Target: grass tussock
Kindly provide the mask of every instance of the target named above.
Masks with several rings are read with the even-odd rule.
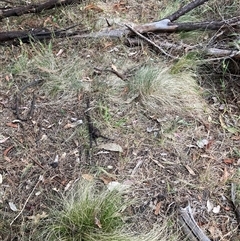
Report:
[[[197,83],[191,72],[183,72],[175,74],[172,74],[170,68],[156,67],[148,66],[141,68],[130,82],[129,86],[130,92],[136,96],[137,95],[143,105],[155,111],[161,111],[161,113],[179,113],[177,114],[204,112],[205,105],[203,100],[201,97],[201,92]]]
[[[177,233],[173,234],[172,229],[167,222],[159,227],[155,227],[149,232],[136,235],[131,231],[131,223],[126,223],[127,218],[126,209],[132,202],[127,199],[123,194],[115,190],[111,191],[107,189],[99,190],[93,182],[80,181],[76,187],[70,191],[70,192],[67,196],[60,199],[58,205],[54,206],[52,211],[42,225],[43,227],[39,234],[40,239],[50,241],[54,240],[65,241],[100,241],[135,241],[139,240],[145,241],[170,240],[176,240],[172,237],[177,237]]]
[[[121,214],[125,207],[121,195],[114,191],[111,192],[107,190],[101,191],[97,191],[93,184],[81,181],[74,190],[71,191],[69,195],[61,200],[62,206],[60,210],[56,210],[52,212],[48,220],[47,230],[45,232],[44,240],[76,240],[80,241],[83,240],[87,241],[100,240],[128,240],[127,237],[123,236],[121,232],[123,223],[122,216]]]
[[[44,84],[43,88],[45,93],[48,95],[55,95],[61,93],[62,96],[65,92],[65,95],[70,96],[72,92],[76,93],[76,91],[84,88],[88,88],[90,81],[86,76],[88,75],[84,72],[83,68],[86,64],[85,60],[80,58],[77,53],[72,53],[71,55],[64,57],[64,49],[61,56],[58,56],[58,52],[60,49],[54,51],[51,42],[48,45],[39,43],[39,44],[32,47],[31,51],[27,49],[23,46],[21,50],[21,54],[17,58],[9,67],[9,72],[11,72],[13,76],[17,76],[23,78],[27,81],[31,82],[35,78],[40,78],[44,80]]]

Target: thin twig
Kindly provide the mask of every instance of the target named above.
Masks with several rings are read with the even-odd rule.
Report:
[[[126,24],[125,26],[138,36],[142,39],[144,40],[151,45],[156,48],[165,55],[174,59],[179,59],[179,58],[174,56],[170,54],[169,54],[161,48],[151,40],[140,33],[133,28],[129,25]]]
[[[37,161],[33,159],[35,158],[30,157],[34,163],[38,165],[38,166],[44,170],[46,169]]]
[[[143,161],[144,160],[139,160],[136,165],[134,169],[132,171],[131,176],[134,176],[137,171],[138,168],[142,165]]]
[[[113,69],[109,69],[105,68],[107,69],[103,69],[96,67],[94,67],[95,70],[100,72],[104,71],[113,73],[114,74],[121,79],[125,81],[126,80],[125,76],[121,73],[117,71],[112,68]]]
[[[42,179],[40,175],[39,178],[32,191],[26,200],[21,210],[18,214],[12,221],[10,224],[11,227],[12,225],[22,213],[24,210],[30,198],[35,190],[37,186],[40,182],[41,180],[42,182]]]

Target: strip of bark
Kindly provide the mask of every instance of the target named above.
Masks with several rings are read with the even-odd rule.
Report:
[[[50,0],[48,1],[43,3],[37,4],[31,4],[26,6],[22,6],[9,9],[3,10],[0,11],[0,20],[3,20],[1,19],[9,17],[14,16],[19,16],[30,13],[40,13],[41,11],[50,9],[61,6],[69,5],[75,3],[79,3],[83,1],[81,0]]]

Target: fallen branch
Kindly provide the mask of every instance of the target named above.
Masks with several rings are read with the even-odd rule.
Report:
[[[188,206],[184,208],[180,208],[179,212],[180,214],[179,222],[183,231],[188,239],[192,241],[210,241],[210,240],[203,232],[194,219],[190,205],[188,205]]]
[[[148,33],[170,33],[183,31],[204,30],[202,31],[211,30],[218,30],[221,28],[226,28],[224,29],[230,28],[239,27],[240,21],[240,16],[222,21],[201,22],[195,23],[173,23],[168,19],[164,19],[157,22],[148,23],[140,25],[134,26],[134,30],[141,34]],[[72,38],[123,38],[130,37],[137,34],[131,30],[127,27],[128,28],[117,29],[113,29],[81,35],[76,35]]]
[[[233,58],[240,59],[240,51],[238,50],[231,50],[223,49],[213,48],[209,48],[204,51],[208,54],[207,55],[216,57],[217,58]]]
[[[13,16],[19,16],[30,13],[39,13],[44,10],[52,9],[52,8],[61,6],[65,5],[69,5],[75,3],[79,3],[83,1],[81,0],[50,0],[48,1],[43,3],[35,4],[31,4],[26,6],[22,6],[9,9],[3,10],[0,11],[0,19],[1,21],[4,17],[5,18]]]
[[[239,27],[240,21],[240,16],[238,16],[222,21],[201,22],[193,23],[173,23],[168,19],[164,19],[157,22],[154,22],[141,25],[137,26],[134,27],[136,31],[141,32],[139,33],[154,32],[177,32],[181,31],[206,30],[219,30],[220,28]]]
[[[29,43],[31,39],[32,40],[40,40],[52,39],[53,37],[57,37],[59,38],[64,37],[68,37],[70,36],[79,34],[80,31],[71,32],[71,33],[66,31],[70,30],[78,25],[74,25],[69,27],[68,28],[59,30],[51,31],[45,28],[39,29],[35,29],[28,31],[14,31],[4,32],[0,32],[0,42],[4,42],[11,41],[15,42],[16,44],[20,42],[20,41],[24,43]],[[84,31],[85,30],[81,31],[84,32]]]
[[[213,61],[222,59],[231,58],[240,59],[240,51],[238,50],[234,50],[215,48],[208,48],[204,47],[199,44],[195,45],[189,45],[181,43],[182,44],[177,44],[164,41],[163,41],[159,39],[155,41],[156,42],[154,43],[162,49],[170,49],[180,53],[186,53],[190,51],[198,51],[202,52],[205,56],[211,57],[214,59],[206,59],[206,61]],[[140,40],[136,38],[127,38],[125,42],[126,45],[130,47],[139,46],[143,45],[143,41]],[[199,60],[202,61],[204,60]]]
[[[93,69],[99,73],[104,72],[102,71],[110,72],[114,74],[118,77],[124,81],[126,80],[126,77],[123,75],[125,74],[123,74],[118,71],[112,66],[112,67],[111,69],[105,68],[107,69],[102,69],[97,67],[93,67],[95,68]]]
[[[201,5],[208,1],[209,0],[193,0],[195,1],[191,2],[185,6],[181,8],[174,13],[166,17],[165,18],[165,19],[169,19],[170,21],[174,21],[188,12]]]
[[[178,59],[178,58],[170,54],[169,54],[165,51],[159,46],[153,42],[153,41],[148,38],[144,36],[140,33],[135,30],[135,29],[128,25],[126,25],[130,30],[142,39],[144,40],[148,43],[154,47],[158,50],[165,55],[174,59]]]

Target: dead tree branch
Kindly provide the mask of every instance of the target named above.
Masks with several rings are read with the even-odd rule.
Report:
[[[191,2],[185,6],[181,8],[174,13],[166,17],[165,18],[165,19],[169,19],[171,22],[176,20],[180,17],[197,7],[203,4],[209,0],[195,0]]]
[[[126,25],[130,30],[138,36],[149,44],[153,46],[155,48],[160,52],[169,57],[174,59],[178,59],[178,58],[170,54],[169,54],[165,51],[159,46],[156,44],[151,40],[135,30],[135,29],[128,25]]]
[[[4,17],[5,18],[13,16],[19,16],[30,13],[39,13],[44,10],[52,9],[52,8],[61,6],[68,5],[75,3],[79,3],[83,1],[81,0],[50,0],[48,1],[43,3],[37,4],[31,4],[26,6],[22,6],[8,9],[0,11],[0,19],[1,21]]]
[[[238,16],[222,21],[201,22],[195,23],[173,23],[168,19],[164,19],[157,22],[148,23],[143,25],[135,26],[135,30],[136,30],[141,33],[154,32],[176,32],[181,31],[206,30],[219,30],[220,28],[237,27],[239,26],[240,22],[240,16]]]
[[[183,231],[189,240],[194,241],[210,241],[210,240],[204,233],[198,225],[195,220],[193,216],[191,207],[189,205],[184,208],[180,208],[179,213],[180,213],[179,222]]]
[[[77,26],[76,24],[65,29],[55,30],[57,31],[51,31],[45,28],[41,29],[35,29],[28,31],[14,31],[4,32],[0,32],[0,43],[3,42],[11,41],[16,44],[18,44],[20,41],[24,43],[29,43],[31,39],[32,40],[43,40],[50,39],[54,37],[60,38],[64,37],[68,37],[79,34],[85,32],[85,30],[69,32],[67,31]]]

